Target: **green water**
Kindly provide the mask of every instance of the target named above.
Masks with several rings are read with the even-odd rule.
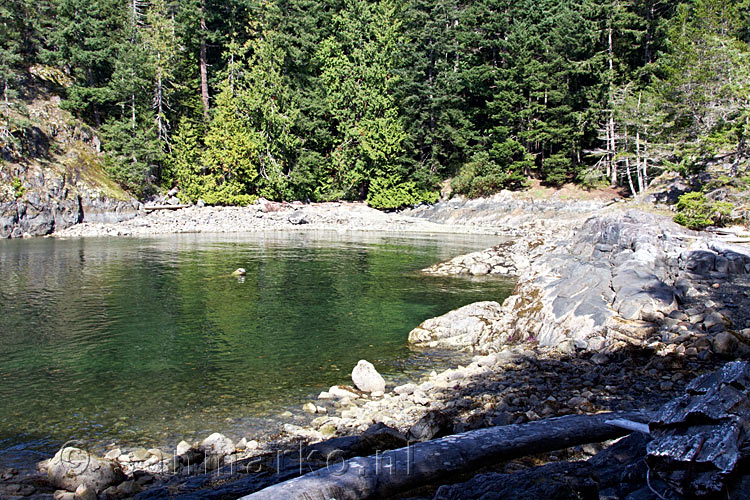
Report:
[[[2,241],[0,249],[0,449],[52,448],[69,439],[79,439],[90,444],[110,442],[137,445],[167,445],[221,431],[234,437],[249,436],[274,423],[283,408],[299,408],[300,401],[334,384],[350,383],[349,374],[358,359],[369,359],[386,377],[398,378],[411,370],[429,368],[433,355],[408,351],[407,332],[423,320],[477,300],[503,300],[513,284],[496,279],[440,278],[422,276],[417,270],[440,260],[497,243],[497,238],[474,236],[423,236],[322,233],[277,233],[243,236],[184,235],[153,238]],[[229,275],[236,267],[245,267],[248,275],[241,279]]]

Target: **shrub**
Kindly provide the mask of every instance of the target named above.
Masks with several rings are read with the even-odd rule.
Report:
[[[468,163],[463,165],[458,174],[451,183],[453,192],[467,195],[472,198],[488,196],[504,189],[517,190],[524,188],[528,183],[526,178],[517,167],[521,162],[514,163],[509,167],[504,169],[498,163],[491,159],[489,153],[484,152],[474,154]]]
[[[543,160],[542,169],[545,183],[550,184],[555,186],[559,186],[569,181],[572,164],[571,160],[564,154],[559,153],[549,156]]]
[[[423,202],[430,203],[434,203],[438,200],[439,196],[437,192],[421,189],[412,181],[396,183],[386,178],[375,178],[370,184],[367,197],[368,204],[374,208],[381,209],[395,209],[418,204]]]
[[[691,229],[699,230],[711,225],[725,223],[728,219],[733,208],[733,204],[726,202],[709,202],[701,192],[690,192],[680,196],[676,206],[678,213],[674,216],[674,221]]]
[[[26,189],[21,180],[19,177],[15,177],[12,182],[12,187],[14,191],[16,199],[17,199],[21,198],[24,194],[26,190]]]

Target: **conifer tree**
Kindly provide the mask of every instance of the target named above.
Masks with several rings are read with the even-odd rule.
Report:
[[[22,47],[22,37],[20,0],[0,5],[0,90],[2,94],[2,109],[0,125],[0,154],[11,150],[15,142],[13,135],[14,124],[11,115],[14,105],[14,101],[18,94],[16,86],[20,79],[18,75],[23,60]]]
[[[170,146],[170,122],[169,113],[174,86],[176,61],[178,54],[175,20],[166,0],[152,0],[146,15],[146,29],[144,33],[144,39],[153,67],[153,97],[152,106],[154,113],[157,139],[161,142],[164,150],[169,152]]]
[[[104,148],[108,155],[108,169],[116,180],[138,194],[146,194],[156,183],[163,157],[163,153],[156,130],[151,95],[151,83],[154,79],[154,61],[144,37],[147,31],[145,7],[140,0],[129,0],[126,11],[122,13],[126,19],[114,58],[113,69],[108,90],[108,96],[114,109],[101,129],[104,137]]]
[[[74,77],[75,82],[67,91],[65,107],[87,118],[93,119],[95,125],[101,125],[104,120],[105,107],[111,99],[109,84],[122,34],[127,25],[126,7],[116,0],[98,0],[91,2],[80,0],[56,0],[54,19],[48,38],[48,47],[44,54],[46,59],[58,65],[65,71]]]
[[[398,79],[396,72],[399,66],[400,47],[403,43],[397,5],[390,0],[383,0],[374,4],[358,0],[349,0],[340,14],[334,18],[335,34],[324,41],[316,55],[321,67],[321,80],[325,86],[336,141],[329,159],[329,177],[323,180],[320,197],[346,198],[350,199],[367,198],[372,205],[382,208],[394,208],[419,201],[423,194],[419,187],[408,180],[403,158],[406,134],[394,94],[394,89]]]

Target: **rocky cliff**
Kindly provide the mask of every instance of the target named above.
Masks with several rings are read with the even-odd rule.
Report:
[[[99,152],[99,141],[94,131],[59,107],[61,99],[41,84],[29,82],[23,97],[23,129],[14,131],[13,141],[1,143],[0,180],[0,238],[45,235],[84,221],[97,222],[113,222],[135,217],[141,205],[106,175]]]

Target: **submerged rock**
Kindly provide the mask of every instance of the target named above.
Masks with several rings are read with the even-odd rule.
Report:
[[[377,371],[372,364],[365,360],[360,360],[353,370],[352,373],[352,380],[355,386],[362,391],[372,393],[385,391],[385,382],[382,376]]]

